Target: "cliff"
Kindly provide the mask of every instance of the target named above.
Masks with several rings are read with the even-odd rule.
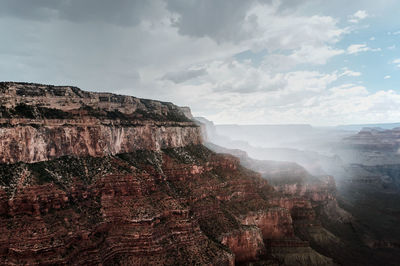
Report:
[[[272,265],[335,265],[332,259],[317,252],[298,230],[300,223],[305,228],[314,228],[317,223],[315,212],[319,202],[324,203],[331,201],[331,183],[327,184],[326,195],[310,192],[319,191],[325,186],[314,185],[305,189],[282,186],[272,185],[258,173],[243,167],[238,158],[227,154],[216,154],[201,144],[201,128],[190,120],[190,110],[167,103],[105,93],[86,92],[74,87],[18,83],[0,83],[1,102],[0,109],[0,264],[10,265],[17,264],[62,264],[147,265],[151,264],[182,265],[229,265],[255,262]]]
[[[313,176],[302,167],[295,163],[251,159],[244,151],[224,148],[211,143],[205,145],[214,151],[232,154],[239,158],[243,166],[258,172],[273,188],[276,193],[269,198],[269,204],[279,207],[275,210],[282,213],[278,221],[264,213],[255,219],[248,215],[247,220],[265,221],[259,227],[264,229],[269,234],[267,242],[271,253],[284,265],[294,265],[298,264],[313,265],[327,265],[326,257],[334,258],[335,263],[346,265],[370,265],[367,260],[352,257],[355,248],[338,236],[336,232],[330,232],[338,227],[343,228],[351,227],[354,222],[352,216],[338,205],[336,194],[336,185],[333,176]],[[274,231],[276,224],[280,224],[280,230]]]
[[[180,108],[170,103],[140,99],[133,97],[116,95],[108,93],[100,93],[86,92],[74,87],[16,83],[0,83],[0,162],[5,163],[45,161],[67,155],[102,157],[106,155],[131,152],[138,149],[151,150],[157,150],[201,143],[201,133],[199,127],[187,117],[188,110]]]
[[[373,128],[365,128],[358,133],[343,139],[340,144],[335,148],[335,152],[343,158],[348,163],[353,163],[367,165],[390,165],[398,164],[400,157],[399,150],[400,152],[400,128],[395,128],[390,130],[386,130]]]

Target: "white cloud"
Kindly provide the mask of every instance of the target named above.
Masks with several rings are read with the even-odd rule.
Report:
[[[358,11],[353,14],[354,15],[349,16],[349,20],[348,21],[352,23],[357,23],[362,20],[368,17],[369,16],[367,12],[368,11],[362,10],[358,10]]]
[[[342,37],[350,32],[349,28],[342,27],[334,17],[321,15],[307,16],[296,10],[291,9],[287,1],[218,1],[171,1],[167,4],[156,0],[157,16],[142,19],[148,13],[136,9],[140,19],[132,18],[128,9],[123,22],[112,14],[100,25],[89,22],[95,18],[85,19],[85,22],[53,18],[52,23],[32,22],[27,25],[18,19],[8,20],[0,17],[0,34],[7,37],[1,44],[8,50],[17,51],[17,55],[0,55],[0,79],[35,81],[43,83],[70,84],[80,86],[84,89],[106,90],[143,97],[171,101],[177,104],[191,106],[194,115],[203,115],[219,123],[301,123],[328,124],[359,123],[383,117],[385,121],[396,118],[400,120],[396,106],[400,103],[400,98],[395,92],[369,93],[366,88],[357,84],[343,83],[362,74],[346,68],[326,73],[314,70],[308,65],[324,65],[332,58],[344,53],[353,54],[368,51],[378,51],[363,44],[355,44],[344,50],[335,47]],[[366,18],[368,14],[361,11],[352,16],[359,21]],[[251,54],[248,58],[236,59],[243,51]],[[20,51],[28,53],[25,57]]]
[[[239,62],[235,60],[233,61],[217,61],[201,66],[205,68],[208,74],[201,78],[201,82],[182,85],[181,91],[188,95],[192,95],[190,104],[195,114],[205,116],[220,123],[229,122],[243,123],[250,122],[277,123],[278,116],[264,116],[268,113],[271,114],[277,111],[285,112],[286,108],[292,108],[303,102],[309,97],[314,97],[319,94],[325,94],[329,92],[329,86],[343,75],[350,76],[358,76],[359,72],[354,72],[347,69],[340,74],[336,72],[330,73],[322,73],[315,71],[294,71],[286,73],[273,73],[262,65],[258,67],[253,66],[247,62]],[[310,105],[310,101],[306,104]]]
[[[390,79],[392,77],[390,75],[386,75],[385,77],[384,75],[384,79]]]
[[[372,37],[371,36],[369,40],[373,41],[377,39],[373,36]]]
[[[396,45],[392,45],[386,48],[389,50],[394,50],[396,47]]]
[[[371,48],[369,47],[365,44],[352,44],[354,45],[350,45],[347,49],[347,53],[350,54],[357,54],[361,52],[365,52],[370,51],[374,52],[381,51],[381,49],[379,48]]]
[[[205,116],[219,123],[240,123],[245,124],[252,123],[269,124],[292,123],[308,123],[316,125],[327,125],[361,123],[373,123],[385,121],[394,122],[400,120],[400,111],[397,106],[400,104],[400,94],[393,91],[379,91],[375,93],[368,92],[366,88],[362,86],[353,84],[344,84],[336,87],[327,88],[323,91],[318,93],[311,91],[296,91],[288,92],[283,91],[257,92],[245,95],[236,93],[219,94],[216,98],[213,94],[208,94],[206,98],[211,107],[220,102],[228,102],[232,104],[225,104],[216,110],[210,111],[204,110],[196,114]],[[248,108],[252,106],[257,108]]]
[[[267,69],[277,72],[282,71],[287,71],[298,65],[310,64],[313,65],[323,65],[327,63],[331,58],[344,53],[346,51],[339,49],[335,49],[331,47],[327,46],[314,47],[310,46],[304,46],[298,49],[292,50],[290,54],[275,53],[266,55],[262,61],[263,66]]]
[[[342,73],[338,76],[345,76],[354,77],[358,77],[362,75],[362,74],[363,73],[354,71],[347,69],[349,68],[343,68],[343,73]]]
[[[186,83],[181,86],[182,97],[186,96],[195,115],[204,116],[218,123],[265,123],[275,124],[284,123],[309,123],[317,125],[328,125],[352,123],[370,123],[382,121],[393,121],[400,120],[400,111],[396,106],[400,101],[400,95],[393,91],[380,91],[373,93],[369,92],[366,87],[359,84],[345,83],[340,85],[345,77],[359,77],[361,73],[345,68],[340,71],[334,71],[330,73],[323,73],[316,71],[293,71],[285,73],[274,73],[263,65],[257,67],[248,62],[231,61],[216,61],[200,66],[206,69],[208,74],[195,83]]]
[[[256,50],[268,49],[269,51],[295,49],[299,49],[305,46],[317,48],[337,43],[344,34],[348,33],[348,29],[344,28],[339,28],[337,25],[338,21],[332,17],[326,16],[314,16],[308,17],[295,15],[289,16],[285,16],[277,15],[265,7],[257,7],[250,11],[249,16],[256,16],[259,26],[258,31],[253,41],[253,49]]]
[[[228,60],[226,61],[215,61],[205,64],[199,66],[207,72],[206,76],[201,77],[201,81],[197,81],[197,84],[201,83],[206,84],[213,92],[222,93],[233,93],[248,94],[258,92],[266,92],[279,91],[283,93],[309,91],[315,92],[322,91],[327,88],[328,84],[338,79],[341,75],[356,76],[361,73],[349,71],[339,75],[337,72],[329,74],[325,74],[314,71],[295,71],[283,73],[275,73],[263,64],[258,67],[254,66],[249,62],[240,62],[236,60]]]
[[[391,63],[396,65],[396,66],[400,68],[400,58],[396,59],[394,59]]]
[[[309,63],[323,65],[321,64],[326,64],[329,59],[333,57],[344,53],[344,51],[340,49],[335,49],[331,47],[327,46],[314,47],[310,46],[304,46],[299,49],[294,51],[289,57],[296,61],[298,64],[303,63]]]

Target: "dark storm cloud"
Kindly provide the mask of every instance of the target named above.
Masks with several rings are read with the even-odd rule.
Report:
[[[100,22],[130,27],[137,25],[144,20],[159,20],[169,12],[178,15],[173,25],[177,27],[180,34],[195,37],[209,37],[219,42],[226,41],[238,42],[251,36],[257,26],[256,18],[247,16],[250,7],[256,3],[270,4],[273,0],[231,0],[227,1],[203,0],[0,0],[0,17],[16,17],[22,19],[43,21],[59,19],[75,22]],[[286,10],[294,7],[305,0],[287,0],[280,3],[279,10]],[[164,10],[166,5],[168,11]]]
[[[156,16],[162,7],[160,1],[154,0],[111,0],[22,0],[0,0],[0,16],[15,17],[24,19],[41,20],[62,19],[75,22],[102,22],[126,26],[133,26],[138,24],[143,19]]]
[[[46,20],[53,15],[52,14],[60,4],[60,1],[44,0],[31,1],[27,0],[20,0],[22,1],[14,0],[0,0],[0,16],[16,17],[21,18],[40,20]]]
[[[165,0],[167,4],[167,9],[172,12],[178,15],[178,19],[172,24],[177,27],[180,34],[195,37],[210,37],[218,42],[229,41],[237,42],[250,37],[256,32],[257,24],[257,19],[253,16],[248,16],[249,9],[256,4],[271,4],[275,1],[269,0],[232,0],[226,1],[204,0]],[[293,10],[308,0],[284,0],[280,2],[275,11],[279,13]]]
[[[279,9],[278,10],[279,12],[291,10],[295,9],[305,3],[317,2],[317,0],[282,0],[279,5]],[[264,2],[272,2],[269,0],[264,0]]]
[[[179,30],[180,34],[196,37],[203,37],[207,36],[218,41],[236,40],[246,34],[242,27],[248,10],[255,1],[247,1],[239,0],[225,1],[203,0],[198,1],[192,0],[167,0],[167,7],[170,11],[179,15],[174,24]]]

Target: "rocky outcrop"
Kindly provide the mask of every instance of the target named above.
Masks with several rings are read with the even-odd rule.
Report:
[[[222,236],[221,243],[229,248],[235,255],[235,261],[238,263],[244,262],[255,261],[259,260],[262,256],[266,255],[266,250],[264,245],[263,236],[260,229],[255,226],[249,226],[247,227],[242,227],[241,230],[237,230],[228,233]]]
[[[0,162],[5,163],[14,163],[19,161],[30,162],[34,162],[43,161],[67,155],[100,157],[110,154],[126,153],[141,149],[150,150],[159,150],[163,148],[176,147],[180,147],[192,144],[199,144],[201,141],[197,126],[191,125],[169,125],[165,123],[160,124],[154,123],[145,123],[141,125],[128,126],[108,125],[103,125],[99,123],[82,123],[81,125],[65,124],[50,124],[48,123],[44,126],[34,127],[31,125],[19,125],[12,127],[0,128]]]
[[[335,147],[335,152],[339,155],[349,164],[353,163],[367,165],[379,165],[398,164],[400,157],[400,128],[395,128],[391,130],[387,130],[371,128],[365,128],[357,134],[343,139],[340,144]]]
[[[190,109],[186,107],[181,108],[170,103],[152,100],[142,99],[130,96],[118,95],[110,93],[104,93],[84,91],[76,87],[68,86],[56,86],[28,83],[0,82],[0,92],[1,96],[0,101],[2,116],[8,117],[12,116],[32,118],[38,117],[43,118],[72,117],[74,113],[67,112],[82,109],[91,112],[92,115],[101,116],[107,116],[113,118],[122,118],[126,115],[132,115],[137,119],[145,120],[172,121],[189,121],[185,115],[191,116]],[[27,108],[26,106],[36,106],[36,109]],[[60,111],[53,111],[55,109]]]
[[[289,211],[285,208],[275,207],[276,208],[271,208],[266,211],[257,212],[248,214],[243,218],[242,223],[248,225],[255,225],[260,228],[264,239],[270,239],[268,240],[277,239],[293,238],[294,236],[293,225],[291,216]]]
[[[357,134],[353,136],[348,137],[343,140],[343,143],[354,147],[360,149],[368,149],[377,151],[382,150],[390,150],[397,151],[400,146],[400,128],[395,128],[391,130],[387,130],[370,128],[365,128]]]
[[[201,144],[201,133],[199,127],[187,117],[191,113],[187,108],[183,110],[173,104],[105,93],[96,93],[86,92],[74,87],[58,87],[34,84],[6,83],[0,83],[0,162],[5,163],[45,161],[67,155],[100,157],[110,154],[127,153],[137,150],[155,150]]]

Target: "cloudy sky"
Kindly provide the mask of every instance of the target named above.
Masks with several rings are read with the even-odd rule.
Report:
[[[61,85],[74,85],[86,90],[112,92],[173,102],[183,106],[190,106],[194,115],[203,116],[217,123],[270,124],[308,123],[315,125],[327,125],[386,122],[400,122],[400,22],[398,18],[400,3],[394,0],[339,0],[335,1],[311,0],[136,0],[0,0],[0,81],[22,81]]]

